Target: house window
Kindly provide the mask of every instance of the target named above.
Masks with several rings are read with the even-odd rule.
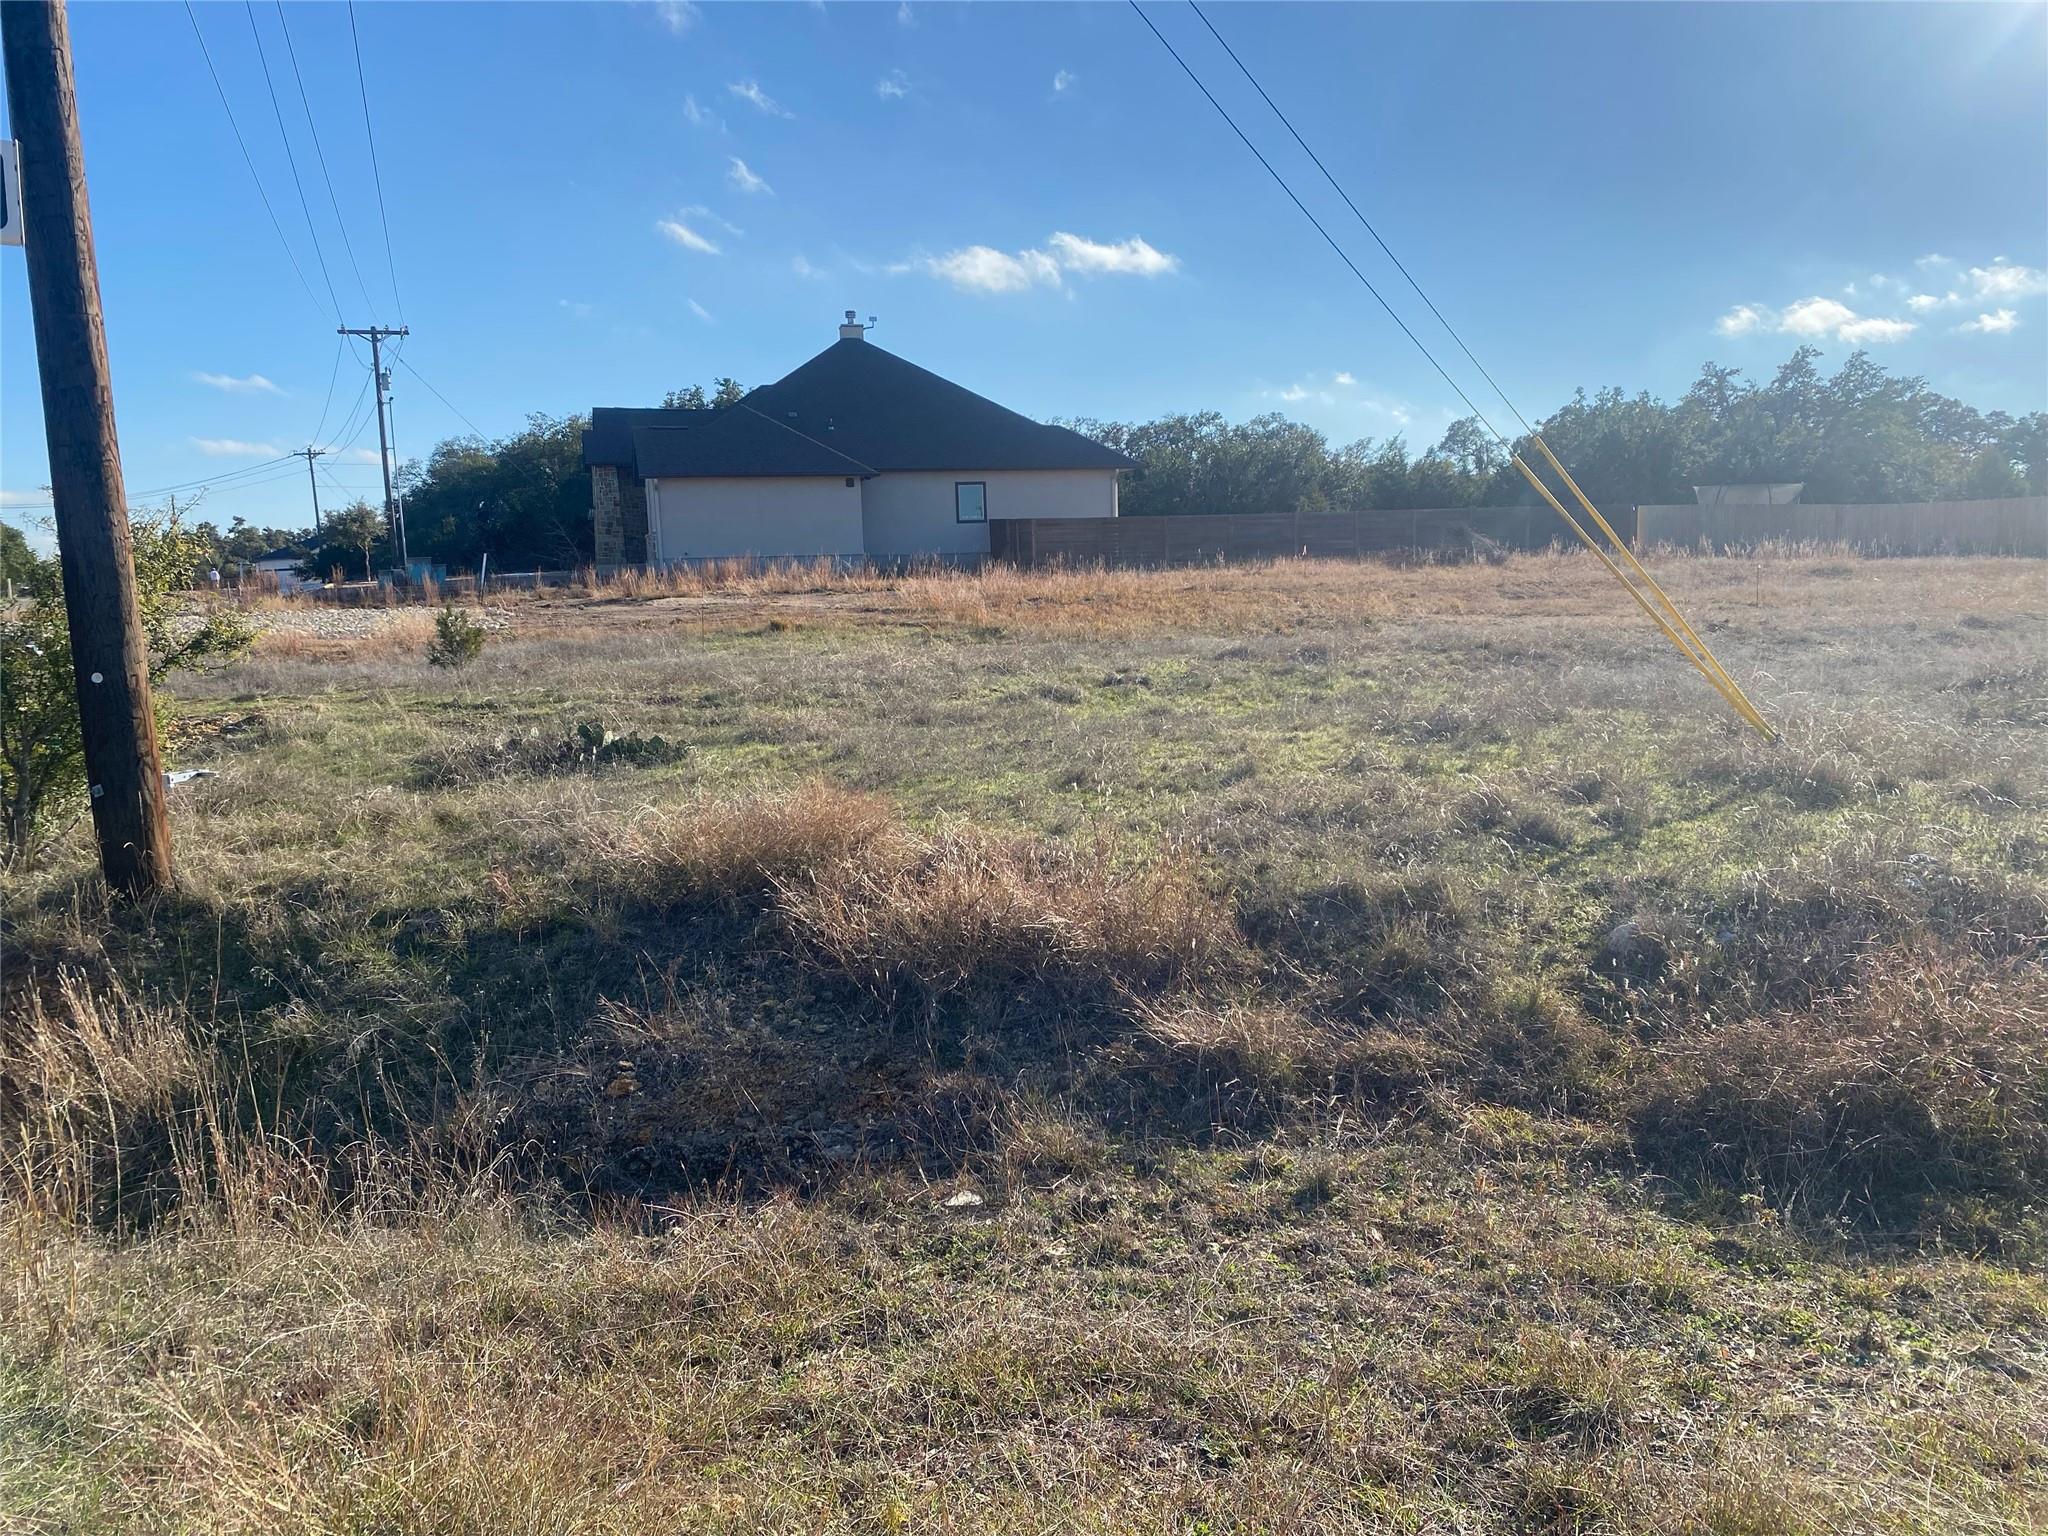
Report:
[[[956,521],[960,523],[983,523],[987,522],[986,487],[985,482],[956,482]]]

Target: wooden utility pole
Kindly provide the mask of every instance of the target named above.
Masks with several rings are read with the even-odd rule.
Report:
[[[365,328],[339,327],[338,335],[366,337],[371,342],[373,379],[380,446],[380,466],[382,470],[386,526],[402,571],[409,563],[402,514],[392,494],[390,467],[390,452],[386,425],[387,375],[381,364],[381,344],[385,339],[410,335],[407,327],[388,328],[373,325]]]
[[[321,456],[325,456],[327,450],[317,449],[309,445],[306,449],[293,451],[291,456],[305,457],[308,465],[309,484],[312,494],[314,517],[314,531],[317,536],[322,528],[321,510],[318,499],[317,484],[314,475],[314,461]]]
[[[172,852],[159,747],[151,701],[147,649],[140,619],[76,104],[65,0],[5,0],[0,5],[0,40],[13,130],[19,141],[26,266],[40,376],[52,493],[90,800],[104,878],[115,891],[136,898],[164,890],[172,880]]]

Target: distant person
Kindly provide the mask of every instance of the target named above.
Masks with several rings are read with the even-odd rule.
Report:
[[[211,585],[214,589],[218,590],[221,584],[221,574],[216,566],[209,570],[209,580]]]

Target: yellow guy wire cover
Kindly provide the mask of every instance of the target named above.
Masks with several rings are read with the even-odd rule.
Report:
[[[1664,592],[1643,571],[1644,581],[1661,601],[1661,607],[1637,585],[1518,454],[1511,461],[1541,498],[1555,510],[1585,546],[1595,554],[1686,659],[1700,672],[1739,716],[1769,741],[1776,741],[1777,733],[1720,665]],[[1594,507],[1579,492],[1578,499],[1632,566],[1642,569]]]

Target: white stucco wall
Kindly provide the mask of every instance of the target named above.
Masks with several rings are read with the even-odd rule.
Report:
[[[988,517],[1113,517],[1117,515],[1117,473],[1109,469],[1081,470],[897,472],[880,474],[861,483],[860,510],[866,553],[875,559],[902,559],[926,554],[982,555],[989,549],[987,523],[961,524],[956,519],[954,484],[964,481],[985,482]]]
[[[856,557],[864,553],[861,481],[848,486],[844,477],[735,477],[719,478],[650,479],[646,482],[649,529],[648,560],[656,564],[729,557]]]

